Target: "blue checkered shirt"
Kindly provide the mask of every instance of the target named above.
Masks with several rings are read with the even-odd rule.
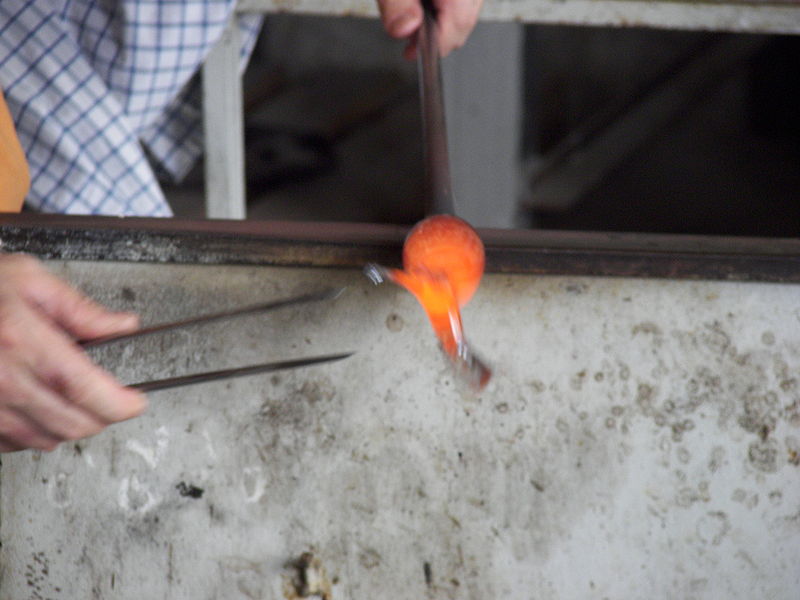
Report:
[[[31,169],[31,189],[25,203],[31,208],[45,212],[118,215],[168,216],[172,214],[154,172],[158,171],[178,180],[187,173],[202,151],[197,71],[230,18],[236,0],[0,0],[0,82]],[[253,47],[261,21],[258,15],[237,16],[243,32],[242,69]]]

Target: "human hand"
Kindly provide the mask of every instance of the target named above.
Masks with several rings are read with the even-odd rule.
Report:
[[[477,22],[483,0],[431,0],[437,12],[436,24],[441,57],[464,44]],[[420,0],[377,0],[384,28],[391,37],[409,40],[403,55],[410,60],[415,59],[417,54],[416,33],[421,26],[423,11]]]
[[[98,433],[108,425],[142,414],[146,407],[146,399],[142,394],[119,384],[111,375],[94,364],[74,341],[133,331],[138,327],[138,319],[135,314],[111,312],[87,298],[45,269],[38,260],[22,254],[0,254],[0,386],[0,453],[31,448],[51,450],[63,441],[81,439]]]

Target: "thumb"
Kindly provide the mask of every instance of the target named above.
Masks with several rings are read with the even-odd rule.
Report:
[[[390,36],[399,39],[404,39],[410,37],[420,26],[422,19],[422,7],[418,0],[378,0],[378,5],[382,21],[385,29]]]
[[[77,339],[90,339],[102,336],[132,331],[138,328],[138,317],[132,313],[111,311],[90,299],[48,271],[37,262],[26,265],[25,272],[18,275],[21,286],[21,293],[24,299],[34,305],[60,327]]]

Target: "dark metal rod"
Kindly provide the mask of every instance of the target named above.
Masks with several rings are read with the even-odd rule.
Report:
[[[417,35],[417,44],[422,115],[427,195],[426,213],[430,214],[455,213],[455,208],[451,182],[440,65],[440,60],[435,11],[429,0],[423,1],[423,20]]]
[[[206,265],[239,265],[354,268],[359,269],[371,262],[399,266],[407,227],[360,223],[158,219],[29,214],[0,215],[0,250],[7,252],[26,252],[44,259],[75,261],[112,261]],[[784,282],[800,283],[800,239],[659,234],[495,229],[478,229],[486,249],[486,272],[544,275],[581,275]]]
[[[346,353],[261,364],[229,369],[194,374],[131,384],[126,386],[144,392],[149,392],[178,387],[227,378],[258,374],[302,367],[321,363],[338,361],[350,357],[353,353]]]
[[[188,318],[183,320],[146,327],[127,334],[113,335],[83,341],[79,344],[85,348],[91,348],[114,342],[132,339],[156,333],[180,328],[201,323],[206,323],[231,317],[274,310],[293,305],[317,301],[336,299],[343,291],[343,288],[327,288],[320,291],[289,298],[253,305],[236,309]]]

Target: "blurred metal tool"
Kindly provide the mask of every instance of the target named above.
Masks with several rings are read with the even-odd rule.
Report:
[[[85,348],[92,348],[114,342],[132,339],[152,334],[181,328],[196,324],[207,323],[228,318],[261,312],[266,312],[294,305],[325,300],[332,300],[343,294],[344,288],[326,288],[320,291],[293,297],[244,307],[185,319],[178,321],[142,328],[130,333],[118,335],[114,335],[81,341],[80,345]]]
[[[344,288],[327,288],[319,291],[293,297],[195,317],[148,327],[126,334],[108,336],[80,342],[81,347],[89,349],[116,342],[125,341],[144,336],[224,319],[262,312],[266,312],[300,304],[335,299],[343,293]],[[341,360],[354,354],[350,352],[346,353],[301,358],[234,368],[129,384],[128,387],[147,392],[228,378],[296,368]]]
[[[259,374],[269,372],[303,367],[321,363],[338,361],[347,358],[354,353],[337,354],[260,364],[242,367],[155,380],[131,384],[127,386],[144,392],[148,392],[234,377]]]
[[[425,159],[427,214],[455,214],[455,205],[452,190],[440,66],[440,55],[436,25],[435,9],[430,0],[423,0],[423,20],[417,35],[417,45]]]

